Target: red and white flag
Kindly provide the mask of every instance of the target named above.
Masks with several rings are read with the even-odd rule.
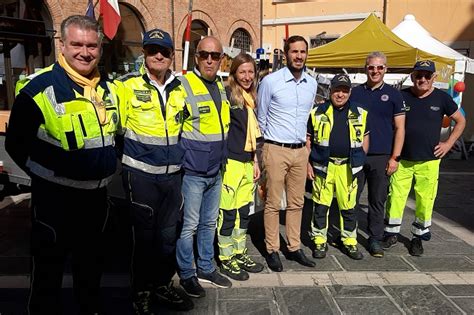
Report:
[[[100,15],[102,16],[103,22],[104,33],[109,39],[113,39],[116,34],[119,25],[121,20],[120,12],[119,7],[118,0],[100,0]]]

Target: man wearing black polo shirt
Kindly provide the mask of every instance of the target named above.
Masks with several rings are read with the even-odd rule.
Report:
[[[405,116],[403,100],[400,92],[383,81],[387,68],[385,55],[380,52],[373,52],[367,56],[365,68],[367,76],[367,82],[354,88],[351,95],[351,101],[356,102],[369,111],[368,121],[371,127],[370,145],[363,171],[359,173],[358,182],[357,205],[366,181],[368,186],[368,220],[369,252],[373,257],[383,257],[384,253],[381,243],[384,229],[384,213],[388,190],[389,178],[398,168],[398,158],[402,149],[405,131]]]
[[[395,245],[402,221],[403,213],[408,195],[411,189],[413,176],[415,180],[414,188],[416,199],[415,219],[412,224],[411,231],[413,235],[409,249],[409,253],[414,256],[421,256],[423,252],[422,240],[427,241],[432,237],[430,231],[432,212],[437,191],[440,159],[445,156],[462,133],[465,126],[465,119],[459,110],[456,104],[448,94],[433,87],[433,82],[436,76],[434,61],[427,60],[416,62],[411,76],[413,87],[403,90],[402,94],[406,107],[405,139],[398,169],[390,178],[390,191],[388,196],[387,205],[384,248],[389,248]],[[440,143],[440,131],[444,114],[455,121],[455,125],[448,139]]]

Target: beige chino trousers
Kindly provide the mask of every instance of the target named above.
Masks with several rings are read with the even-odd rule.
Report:
[[[265,238],[267,253],[278,252],[280,248],[279,219],[279,214],[283,192],[286,191],[287,202],[286,213],[286,235],[288,244],[287,247],[290,252],[300,249],[300,234],[302,214],[302,210],[304,203],[305,184],[307,171],[307,166],[309,153],[306,147],[296,149],[286,148],[274,144],[266,143],[263,146],[262,156],[263,166],[266,178],[266,197],[264,213]]]

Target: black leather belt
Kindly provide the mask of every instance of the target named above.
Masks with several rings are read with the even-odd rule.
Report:
[[[279,146],[292,149],[298,149],[304,147],[305,147],[306,144],[304,143],[282,143],[271,140],[265,140],[266,143],[268,143]]]

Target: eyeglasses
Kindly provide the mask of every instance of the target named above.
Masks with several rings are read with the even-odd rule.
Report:
[[[427,79],[425,80],[430,80],[432,78],[433,74],[431,73],[425,72],[427,73],[418,73],[414,75],[415,79],[419,80],[423,78]]]
[[[387,67],[384,65],[368,65],[366,66],[368,70],[372,71],[376,70],[381,71],[385,69]]]
[[[209,56],[211,56],[211,59],[215,61],[221,60],[222,54],[221,52],[212,52],[204,51],[200,51],[196,53],[196,57],[197,56],[202,59],[208,59]]]
[[[158,53],[159,53],[165,58],[170,58],[173,52],[173,50],[172,49],[156,45],[148,45],[144,47],[148,55],[155,55]]]

